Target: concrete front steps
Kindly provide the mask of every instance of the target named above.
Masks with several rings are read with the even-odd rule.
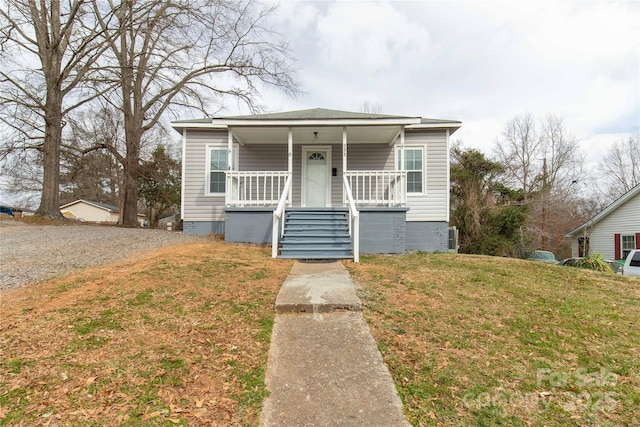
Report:
[[[281,241],[280,258],[309,259],[348,259],[353,258],[352,251],[352,240],[349,234],[348,209],[338,208],[290,208],[285,211],[284,235]]]

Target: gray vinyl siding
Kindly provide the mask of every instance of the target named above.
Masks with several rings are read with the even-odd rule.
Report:
[[[640,195],[638,195],[618,207],[608,215],[595,224],[588,233],[590,250],[590,254],[602,254],[603,258],[612,260],[615,259],[615,247],[614,238],[615,234],[626,235],[634,235],[640,232]],[[583,233],[579,231],[572,239],[572,251],[574,256],[578,256],[578,238],[582,237]],[[638,241],[635,246],[638,247]]]
[[[448,222],[448,203],[449,183],[448,144],[446,131],[432,131],[418,130],[405,132],[405,147],[420,146],[424,147],[426,160],[426,185],[424,194],[418,195],[407,194],[407,205],[410,209],[407,213],[407,221],[441,221]]]
[[[240,147],[239,154],[239,171],[286,171],[288,167],[287,156],[287,144],[260,144],[252,145],[248,144]]]
[[[387,144],[353,144],[347,146],[347,164],[348,170],[354,171],[363,170],[394,170],[394,147]]]
[[[188,129],[186,133],[186,143],[184,156],[185,170],[182,183],[184,190],[184,205],[183,220],[188,221],[224,221],[224,214],[222,210],[224,206],[224,196],[205,196],[206,187],[207,169],[206,161],[207,157],[206,149],[207,145],[219,145],[224,149],[227,145],[228,137],[227,131],[203,130],[194,130]]]
[[[407,221],[448,221],[448,143],[445,131],[418,130],[413,131],[407,130],[405,137],[406,146],[423,146],[425,151],[425,192],[421,195],[409,195],[407,205],[410,209],[407,213]],[[186,141],[184,157],[185,173],[183,177],[184,197],[184,209],[183,216],[185,221],[224,221],[224,196],[209,196],[205,194],[207,175],[207,147],[216,145],[226,149],[228,138],[226,130],[199,130],[189,129],[186,133]],[[248,144],[239,146],[239,170],[270,171],[287,170],[287,143],[281,144]],[[393,170],[395,166],[395,147],[384,144],[355,144],[348,144],[347,162],[349,170]],[[331,178],[331,192],[332,206],[343,206],[342,159],[342,143],[330,144],[332,153],[331,167],[337,169],[337,174]],[[293,144],[293,206],[301,206],[302,145]]]

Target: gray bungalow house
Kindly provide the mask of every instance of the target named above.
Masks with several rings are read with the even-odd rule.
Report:
[[[171,126],[181,134],[183,147],[182,210],[185,234],[220,234],[232,242],[271,243],[273,256],[310,259],[353,258],[357,263],[360,253],[401,253],[407,250],[444,251],[448,249],[449,197],[449,136],[461,126],[460,121],[316,109],[280,113],[174,121]]]

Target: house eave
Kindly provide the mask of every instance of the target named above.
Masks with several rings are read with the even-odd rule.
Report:
[[[640,184],[639,184],[620,197],[602,210],[586,222],[581,225],[575,229],[565,234],[564,237],[569,238],[574,237],[577,233],[582,231],[586,228],[590,228],[599,222],[613,212],[620,206],[637,195],[640,195]]]
[[[105,211],[111,213],[119,213],[119,210],[111,209],[105,206],[102,206],[91,201],[90,201],[83,199],[79,199],[61,206],[60,207],[59,209],[61,210],[70,206],[81,203],[84,203],[91,206]]]
[[[209,122],[172,121],[170,126],[178,132],[182,133],[184,129],[198,129],[227,130],[234,127],[251,128],[262,128],[291,127],[295,128],[306,127],[329,127],[333,126],[344,127],[391,126],[403,126],[408,130],[435,129],[449,129],[451,134],[461,127],[462,123],[458,121],[430,123],[421,123],[421,118],[387,118],[383,119],[343,119],[291,120],[253,120],[221,119],[213,119]]]
[[[450,129],[450,134],[452,134],[463,125],[461,122],[452,121],[452,122],[431,123],[410,125],[406,126],[406,130],[417,129],[444,129],[442,128]]]
[[[373,126],[406,125],[419,124],[421,119],[419,118],[377,118],[355,119],[307,119],[263,120],[231,119],[212,119],[211,125],[214,126],[232,127],[236,126],[251,127],[311,127],[334,126]]]

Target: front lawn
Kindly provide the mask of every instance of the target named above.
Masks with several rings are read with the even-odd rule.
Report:
[[[130,259],[0,295],[0,425],[226,425],[256,425],[265,393],[264,376],[273,319],[273,301],[290,268],[291,261],[270,259],[269,248],[213,242],[205,244],[188,244],[165,249],[139,259]],[[398,256],[366,256],[360,264],[345,262],[358,286],[366,317],[405,404],[405,411],[413,425],[509,426],[640,425],[640,280],[583,270],[501,258],[443,254],[414,254]]]
[[[512,259],[446,254],[413,254],[400,256],[363,256],[360,264],[347,263],[365,307],[365,315],[405,405],[405,412],[413,425],[507,426],[640,425],[640,281],[614,275]]]
[[[291,262],[270,259],[270,249],[251,246],[230,245],[213,241],[208,244],[190,244],[164,249],[139,259],[130,259],[0,295],[0,425],[61,425],[86,426],[109,425],[138,426],[163,425],[256,425],[266,391],[264,376],[274,314],[273,301],[291,266]]]

